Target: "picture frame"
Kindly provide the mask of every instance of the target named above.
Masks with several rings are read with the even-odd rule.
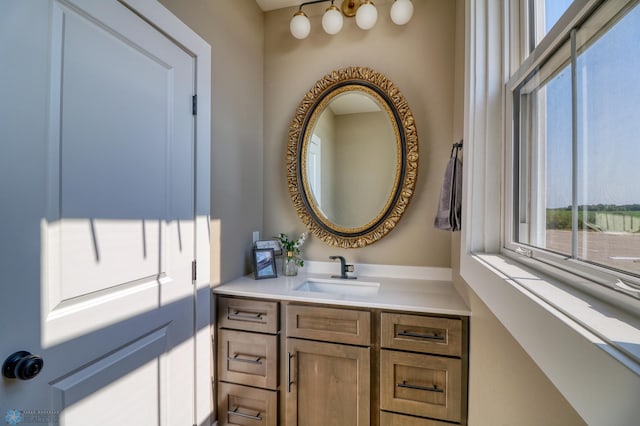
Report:
[[[270,278],[277,278],[277,271],[275,257],[275,253],[273,248],[253,248],[253,255],[254,277],[256,280]]]
[[[277,256],[282,255],[282,249],[280,244],[278,240],[273,239],[271,240],[261,240],[257,241],[254,243],[254,247],[260,249],[272,248],[274,250],[274,254]]]

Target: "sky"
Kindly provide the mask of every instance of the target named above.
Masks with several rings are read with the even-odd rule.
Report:
[[[640,78],[640,6],[637,6],[614,27],[579,55],[577,65],[578,97],[579,191],[578,204],[640,204]],[[547,208],[566,207],[571,204],[571,89],[570,70],[568,67],[547,84]],[[563,0],[546,0],[546,20],[548,30],[566,9],[571,1]]]

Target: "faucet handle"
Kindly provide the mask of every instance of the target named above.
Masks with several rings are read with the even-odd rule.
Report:
[[[354,265],[352,264],[346,264],[345,267],[345,272],[354,272]]]

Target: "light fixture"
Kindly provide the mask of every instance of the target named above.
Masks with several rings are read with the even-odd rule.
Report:
[[[414,8],[411,0],[395,0],[395,1],[391,8],[390,15],[393,22],[398,25],[404,25],[408,23],[411,18],[413,14]]]
[[[299,10],[300,11],[296,12],[290,22],[290,31],[293,36],[298,39],[304,39],[309,35],[311,27],[309,19],[303,11]]]
[[[333,35],[338,33],[342,29],[343,23],[343,18],[342,14],[338,8],[334,5],[334,1],[331,0],[331,4],[326,10],[323,16],[322,21],[322,26],[324,30],[327,34]]]
[[[342,5],[340,9],[334,5],[335,0],[316,0],[305,2],[301,4],[298,10],[293,16],[290,22],[290,31],[293,36],[298,39],[304,39],[310,34],[311,26],[310,21],[306,14],[302,11],[303,6],[330,1],[331,5],[326,10],[322,18],[322,26],[325,32],[331,35],[337,34],[343,28],[343,16],[350,17],[354,17],[358,27],[364,30],[368,30],[375,26],[378,16],[378,12],[375,6],[371,0],[343,0]],[[408,23],[413,14],[414,7],[411,0],[395,0],[391,8],[391,20],[398,25],[404,25]]]
[[[362,4],[358,8],[355,16],[358,27],[364,30],[368,30],[372,28],[375,24],[377,20],[378,15],[377,10],[373,4],[368,0],[364,0]]]

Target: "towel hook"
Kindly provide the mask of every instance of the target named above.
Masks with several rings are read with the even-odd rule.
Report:
[[[454,149],[457,158],[458,150],[462,148],[463,148],[463,140],[461,140],[457,143],[454,143],[452,147],[451,154],[450,156],[453,157],[454,153]]]

